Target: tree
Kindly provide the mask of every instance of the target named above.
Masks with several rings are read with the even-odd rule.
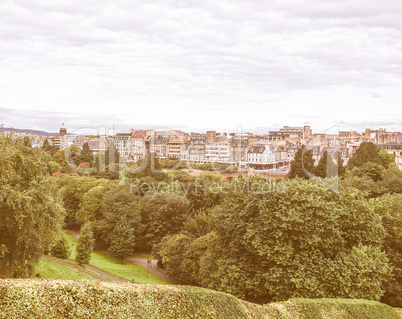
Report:
[[[24,145],[28,147],[32,147],[31,139],[27,136],[25,136],[24,139]]]
[[[380,184],[375,182],[374,180],[367,176],[357,177],[359,176],[347,176],[350,174],[347,172],[345,180],[341,183],[347,188],[353,187],[361,191],[368,198],[378,197],[387,192],[386,188],[382,187]]]
[[[104,182],[98,184],[90,189],[82,196],[82,200],[79,205],[79,209],[76,213],[76,221],[82,225],[88,222],[99,222],[102,218],[102,201],[104,196],[112,186],[111,182],[108,180],[104,180]]]
[[[68,164],[72,169],[76,169],[76,165],[77,167],[81,162],[80,150],[78,146],[74,144],[65,149],[65,158]]]
[[[344,159],[343,161],[341,152],[337,151],[335,155],[337,167],[338,167],[338,175],[339,177],[343,177],[345,174],[346,167],[345,169],[344,164]]]
[[[129,255],[134,253],[135,243],[135,237],[133,228],[129,225],[125,216],[122,216],[114,228],[111,237],[111,244],[108,250],[112,256],[123,260],[125,256]]]
[[[328,151],[325,151],[318,164],[313,170],[315,175],[323,178],[328,177],[333,177],[338,175],[338,165],[334,163],[334,162],[331,155],[330,155]]]
[[[382,218],[383,224],[387,233],[383,248],[387,254],[388,258],[390,259],[390,263],[393,267],[393,278],[389,278],[382,286],[385,292],[384,296],[380,300],[390,306],[402,308],[402,240],[402,194],[395,194],[391,195],[387,194],[372,200],[375,206],[376,211]]]
[[[159,243],[164,236],[171,235],[179,233],[184,223],[191,214],[190,206],[188,200],[184,197],[176,194],[164,193],[154,193],[143,196],[141,203],[141,215],[142,221],[145,226],[145,230],[139,240],[142,245],[141,248],[152,249],[153,245]]]
[[[50,172],[53,174],[54,173],[58,173],[62,172],[62,168],[57,162],[53,161],[49,161]]]
[[[156,181],[162,181],[167,179],[167,175],[162,171],[161,164],[157,155],[153,153],[147,153],[144,158],[140,159],[137,163],[138,167],[136,167],[128,171],[126,175],[129,178],[134,178],[138,179],[145,178],[150,178]],[[170,161],[172,160],[167,160]]]
[[[50,145],[47,139],[45,139],[42,145],[42,149],[49,153],[51,154],[49,155],[52,155],[56,153],[57,152],[57,148],[53,145]]]
[[[381,165],[385,168],[387,169],[391,167],[391,166],[395,166],[395,155],[389,153],[384,150],[379,150],[379,156],[381,161]]]
[[[143,229],[141,214],[139,206],[139,197],[131,193],[129,187],[121,186],[113,186],[104,195],[101,203],[101,207],[99,212],[101,215],[93,222],[95,237],[104,241],[108,246],[112,246],[113,236],[113,232],[122,217],[126,219],[125,220],[133,230],[135,237],[138,238]],[[97,212],[98,207],[94,206],[94,212]]]
[[[65,167],[67,164],[66,158],[65,155],[66,155],[64,150],[59,150],[52,156],[52,160],[58,163],[61,167]]]
[[[91,151],[87,142],[85,142],[81,151],[81,156],[83,161],[81,162],[85,162],[92,163],[94,159],[92,151]]]
[[[387,162],[386,158],[384,161],[384,156],[381,156],[378,147],[374,143],[368,142],[363,142],[359,147],[356,152],[349,160],[347,166],[347,170],[351,170],[356,167],[360,167],[367,163],[372,163],[380,165],[384,162]]]
[[[65,212],[54,181],[50,176],[48,167],[49,155],[43,149],[26,146],[23,139],[15,138],[10,134],[0,133],[0,221],[0,277],[25,277],[31,275],[43,251],[48,248],[60,231]]]
[[[89,262],[91,258],[91,253],[92,255],[94,241],[93,234],[90,223],[86,223],[81,227],[80,234],[78,238],[78,243],[77,247],[76,260],[80,265],[85,264],[89,264]]]
[[[51,253],[53,257],[64,259],[68,259],[71,253],[71,246],[68,241],[64,235],[62,235],[56,240],[51,249]]]
[[[113,143],[111,144],[110,144],[104,155],[105,163],[106,166],[114,165],[115,164],[119,164],[120,160],[120,155],[118,150]]]
[[[356,166],[349,172],[354,176],[362,177],[366,176],[370,178],[375,182],[376,182],[382,179],[382,175],[385,170],[385,169],[382,165],[375,163],[371,162],[367,162],[358,167]]]
[[[288,177],[291,179],[296,177],[300,177],[306,179],[308,179],[311,175],[313,171],[314,166],[314,162],[313,155],[312,151],[307,149],[306,145],[302,145],[302,147],[298,149],[295,155],[294,160],[291,161],[291,168],[289,172]]]
[[[180,278],[186,279],[190,278],[190,282],[212,289],[223,291],[248,300],[263,302],[299,297],[308,298],[361,298],[379,300],[384,292],[381,285],[389,279],[391,271],[386,254],[381,250],[385,235],[380,216],[374,212],[374,206],[363,197],[357,190],[340,188],[338,192],[332,192],[311,181],[302,179],[293,179],[285,183],[284,191],[277,193],[228,193],[220,204],[209,210],[209,234],[191,240],[191,230],[184,229],[181,236],[172,236],[160,246],[157,255],[161,257],[168,273],[173,272]],[[179,266],[184,263],[188,268]]]
[[[97,176],[113,180],[119,178],[119,171],[120,155],[118,150],[112,142],[107,149],[107,150],[95,155],[93,162],[93,169],[97,172],[96,174]]]
[[[62,196],[63,200],[64,206],[67,212],[65,221],[66,223],[77,224],[76,215],[82,201],[83,196],[88,190],[97,185],[101,181],[94,178],[82,178],[78,176],[64,176],[66,175],[58,177],[57,181],[60,186],[60,192]]]
[[[378,184],[382,187],[388,190],[389,193],[397,193],[402,194],[402,171],[395,165],[390,165],[390,166],[387,170],[383,171],[381,177],[381,182]]]

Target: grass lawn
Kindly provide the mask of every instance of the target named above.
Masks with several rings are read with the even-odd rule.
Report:
[[[153,259],[153,257],[151,253],[147,252],[136,252],[132,255],[136,257],[149,259]]]
[[[83,274],[68,267],[43,259],[41,259],[35,269],[35,273],[40,273],[42,279],[52,279],[71,280],[82,279],[95,280],[95,279],[85,274]]]
[[[130,281],[134,279],[136,283],[145,284],[171,284],[163,279],[155,275],[144,268],[138,265],[133,263],[125,260],[122,264],[121,260],[115,258],[107,254],[95,250],[92,254],[91,259],[89,265],[93,266],[103,271],[115,276],[126,279]],[[73,246],[71,254],[69,259],[75,259],[77,240],[69,233],[67,233],[67,237],[69,241]],[[149,254],[145,254],[146,257]]]

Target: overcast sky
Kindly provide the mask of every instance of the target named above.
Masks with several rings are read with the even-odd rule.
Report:
[[[70,132],[81,127],[113,126],[119,129],[132,128],[179,128],[189,131],[214,129],[234,132],[239,125],[245,130],[262,131],[287,125],[312,125],[313,131],[321,131],[340,123],[342,130],[384,127],[391,131],[402,130],[402,0],[308,0],[248,1],[242,0],[186,1],[92,0],[71,1],[57,0],[0,0],[0,122],[7,126],[56,131],[64,121]]]

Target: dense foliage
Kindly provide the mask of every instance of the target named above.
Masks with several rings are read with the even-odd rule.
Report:
[[[125,256],[131,255],[134,253],[135,243],[135,239],[134,230],[129,224],[127,220],[125,215],[122,215],[119,220],[118,220],[109,237],[110,245],[108,250],[112,256],[117,258],[123,260]]]
[[[50,157],[43,149],[33,148],[26,144],[23,139],[14,139],[11,134],[6,135],[0,131],[0,218],[1,222],[0,227],[0,277],[25,277],[31,274],[41,254],[47,249],[59,232],[65,212],[57,192],[56,184],[51,180],[48,162]]]
[[[268,194],[252,193],[247,195],[231,193],[224,198],[223,202],[210,210],[208,220],[208,233],[198,237],[190,230],[166,239],[158,248],[158,254],[169,273],[177,277],[202,286],[231,293],[238,297],[267,302],[271,300],[284,300],[295,297],[307,297],[312,298],[333,297],[362,298],[379,300],[383,293],[381,286],[389,277],[391,271],[386,254],[381,250],[385,235],[385,231],[381,223],[381,217],[374,212],[374,208],[358,191],[342,190],[337,194],[306,180],[296,179],[286,183],[286,192]],[[198,222],[205,222],[200,218]]]
[[[381,301],[395,307],[402,307],[402,194],[395,194],[391,195],[387,194],[377,199],[373,200],[375,207],[377,213],[382,216],[382,221],[387,233],[385,238],[384,249],[390,259],[390,263],[393,267],[393,277],[388,281],[384,283],[383,288],[385,290],[385,294],[381,299]]]
[[[65,236],[61,235],[56,239],[51,248],[51,253],[54,257],[62,259],[68,259],[71,253],[71,246],[69,242]]]
[[[65,151],[56,151],[45,145],[43,149],[33,149],[26,140],[14,140],[3,135],[0,145],[5,156],[0,161],[0,210],[3,220],[11,221],[11,228],[2,227],[0,258],[1,276],[25,276],[29,274],[42,251],[49,250],[51,241],[55,247],[61,243],[53,240],[60,228],[64,213],[54,181],[58,186],[66,212],[65,222],[68,226],[81,226],[80,248],[77,252],[78,263],[88,263],[93,240],[104,243],[112,255],[121,259],[137,250],[151,250],[169,274],[188,283],[227,292],[252,301],[264,302],[300,297],[318,298],[329,297],[365,298],[382,301],[394,306],[402,307],[401,225],[402,173],[393,162],[393,156],[368,143],[363,143],[345,169],[339,152],[331,155],[327,151],[315,167],[312,153],[304,146],[297,152],[291,168],[290,181],[281,181],[259,176],[226,179],[214,170],[230,170],[225,166],[196,167],[211,171],[195,177],[182,170],[162,171],[162,167],[171,168],[183,164],[177,160],[162,160],[162,166],[156,154],[150,154],[136,163],[121,165],[109,157],[117,152],[113,146],[93,159],[87,145],[81,150],[73,146]],[[65,174],[75,164],[78,174]]]
[[[82,226],[80,230],[80,234],[78,238],[78,242],[76,250],[76,257],[75,259],[80,265],[85,264],[89,264],[89,263],[93,249],[94,240],[91,225],[89,222]]]
[[[322,299],[314,300],[296,299],[281,303],[258,305],[242,301],[230,295],[196,287],[184,286],[143,285],[104,283],[95,283],[87,281],[68,281],[2,280],[0,284],[0,311],[2,318],[43,318],[45,313],[47,318],[133,318],[156,319],[171,318],[234,319],[267,319],[310,318],[354,319],[376,319],[380,318],[395,319],[401,319],[393,308],[381,303],[363,300]]]
[[[302,145],[297,151],[294,158],[291,162],[291,168],[288,175],[290,179],[291,178],[299,177],[307,179],[312,175],[314,168],[314,162],[313,155],[312,151],[307,149],[306,145]]]

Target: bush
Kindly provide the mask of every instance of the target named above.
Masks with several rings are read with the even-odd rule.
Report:
[[[378,302],[359,300],[320,299],[316,300],[294,299],[286,302],[263,305],[252,304],[238,299],[230,295],[196,287],[186,286],[173,286],[102,283],[86,281],[36,280],[0,280],[0,310],[1,318],[42,318],[45,313],[47,318],[144,318],[148,319],[157,318],[216,318],[281,319],[289,318],[374,319],[380,318],[393,319],[401,319],[393,308]]]
[[[67,239],[63,236],[62,236],[57,239],[52,247],[51,251],[51,255],[57,258],[66,259],[68,259],[71,253],[71,247]]]
[[[229,166],[225,169],[229,172],[236,172],[238,171],[238,167],[234,165],[231,165]]]

